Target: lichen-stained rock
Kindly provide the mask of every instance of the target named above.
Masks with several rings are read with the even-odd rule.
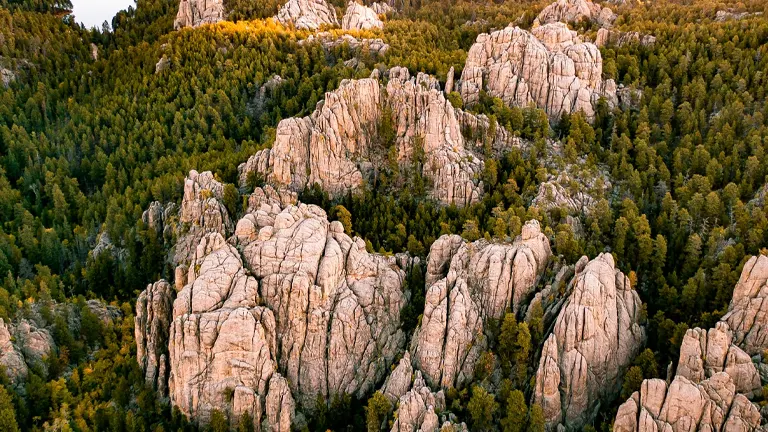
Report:
[[[224,20],[224,5],[223,0],[180,0],[179,9],[174,24],[174,29],[178,29],[186,27],[196,27],[206,24],[214,24]]]
[[[490,120],[454,108],[439,89],[438,81],[422,73],[412,78],[405,68],[394,68],[389,71],[389,81],[384,89],[375,78],[343,81],[338,89],[326,94],[326,98],[310,117],[287,119],[279,122],[273,148],[260,151],[239,167],[240,181],[243,185],[252,171],[260,172],[270,184],[299,191],[317,183],[332,196],[340,196],[360,188],[365,177],[374,172],[374,165],[382,163],[391,145],[396,146],[400,163],[410,163],[418,146],[424,153],[423,174],[433,181],[432,196],[440,202],[462,206],[479,201],[483,187],[478,177],[485,165],[472,151],[488,140],[492,148],[498,151],[520,145],[520,141],[499,126],[494,136],[486,136],[490,128]],[[378,130],[384,114],[391,115],[395,143],[380,143]],[[473,131],[475,136],[465,137],[463,131]]]
[[[172,309],[174,293],[172,287],[164,279],[148,286],[138,297],[136,308],[136,315],[134,319],[137,350],[137,360],[144,373],[145,381],[163,394],[167,392],[167,384],[169,367],[168,356],[169,331],[172,318]]]
[[[11,70],[0,67],[0,81],[5,88],[8,88],[16,79],[16,74]]]
[[[516,311],[523,301],[531,292],[546,266],[551,253],[548,239],[542,234],[537,220],[526,223],[522,234],[511,244],[490,244],[483,240],[467,244],[457,236],[443,236],[434,243],[428,259],[426,302],[421,324],[415,332],[410,350],[414,366],[422,372],[427,382],[434,386],[447,388],[464,386],[472,379],[475,363],[481,352],[485,349],[484,324],[488,319],[500,319],[507,308]]]
[[[661,379],[652,379],[643,381],[640,391],[633,394],[630,399],[620,406],[613,428],[614,432],[640,432],[663,431],[675,432],[710,431],[760,431],[760,414],[758,408],[743,395],[736,392],[734,383],[726,372],[719,372],[698,384],[678,374],[669,386]]]
[[[383,28],[383,22],[378,18],[378,14],[372,9],[353,0],[353,1],[348,2],[346,12],[342,19],[342,30],[364,30],[379,29]]]
[[[731,331],[726,323],[721,321],[716,326],[708,331],[698,328],[687,330],[680,349],[680,356],[676,375],[685,377],[695,383],[701,382],[719,372],[726,372],[733,380],[736,392],[741,393],[750,398],[761,393],[761,384],[759,374],[749,355],[740,348],[733,344]]]
[[[292,26],[298,29],[309,30],[317,30],[322,26],[337,26],[339,25],[335,9],[324,0],[290,0],[279,10],[275,19],[285,26]]]
[[[638,44],[641,46],[647,47],[653,45],[656,41],[656,37],[649,35],[645,35],[635,31],[624,32],[602,28],[597,31],[595,43],[596,47],[602,47],[611,45],[619,47],[631,44]]]
[[[741,276],[734,290],[727,314],[722,318],[733,332],[734,338],[734,343],[750,355],[760,355],[768,346],[768,294],[768,256],[760,255],[751,258],[744,266]]]
[[[286,207],[278,214],[266,208],[248,216],[249,221],[238,225],[236,238],[248,268],[260,282],[260,299],[275,313],[277,341],[276,350],[279,366],[299,404],[306,409],[314,409],[318,395],[329,401],[336,395],[349,394],[361,397],[367,394],[382,378],[405,345],[405,335],[400,328],[399,315],[409,298],[409,293],[403,291],[404,272],[396,266],[395,259],[367,253],[363,239],[347,237],[340,222],[329,223],[326,215],[319,207],[300,204]]]
[[[17,344],[28,365],[40,365],[44,366],[44,359],[54,352],[56,346],[53,337],[47,328],[38,328],[34,322],[23,318],[19,323],[14,326],[13,334]]]
[[[540,25],[557,22],[567,22],[576,23],[583,20],[591,21],[597,24],[601,27],[611,27],[617,16],[609,7],[602,7],[588,0],[558,0],[543,9],[534,21],[534,27]]]
[[[2,365],[6,374],[12,381],[17,382],[27,376],[28,368],[21,352],[15,348],[12,342],[12,336],[7,324],[0,317],[0,365]]]
[[[209,233],[220,233],[225,239],[233,232],[233,225],[230,216],[222,202],[224,185],[215,179],[211,172],[199,173],[193,169],[185,180],[184,193],[179,216],[179,220],[182,225],[178,240],[175,246],[174,264],[188,264],[193,257],[199,242]]]
[[[507,105],[525,107],[532,103],[547,112],[550,118],[557,119],[563,114],[583,111],[588,119],[595,117],[593,105],[602,97],[614,103],[616,87],[612,80],[602,81],[602,57],[597,47],[590,43],[583,43],[561,24],[548,24],[532,33],[517,27],[510,27],[488,34],[480,34],[469,52],[461,78],[460,92],[466,105],[478,103],[480,91],[485,90],[491,96],[501,98]]]
[[[556,320],[553,332],[547,340],[537,374],[538,381],[534,393],[534,402],[539,403],[544,410],[547,423],[551,428],[560,424],[570,428],[578,429],[592,419],[601,402],[614,397],[621,387],[621,378],[644,341],[645,331],[640,325],[641,301],[624,274],[615,267],[613,257],[608,254],[601,254],[575,275],[570,286],[571,294]]]

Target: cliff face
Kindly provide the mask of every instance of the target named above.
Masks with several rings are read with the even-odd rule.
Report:
[[[768,256],[751,257],[744,267],[740,280],[735,288],[729,311],[714,328],[707,330],[697,328],[688,330],[682,343],[675,377],[670,383],[657,379],[645,380],[639,392],[635,392],[619,409],[614,425],[615,432],[626,432],[666,430],[675,432],[680,431],[734,430],[751,431],[760,430],[761,418],[759,407],[748,400],[762,393],[760,374],[755,363],[761,363],[759,357],[755,360],[749,355],[760,354],[768,347],[768,342],[759,333],[768,323],[765,315],[760,312],[761,297],[768,278]]]
[[[484,164],[475,152],[486,138],[495,150],[520,145],[518,140],[499,127],[493,137],[484,137],[483,131],[489,130],[488,118],[467,113],[453,107],[440,90],[435,79],[422,74],[412,78],[405,68],[394,68],[389,71],[389,80],[385,86],[376,78],[343,81],[339,89],[329,92],[310,117],[285,119],[278,125],[275,142],[271,149],[260,151],[239,167],[241,183],[245,182],[250,172],[259,172],[271,183],[299,191],[316,183],[332,196],[343,195],[362,186],[364,178],[382,165],[393,146],[399,163],[412,163],[417,149],[424,151],[422,174],[433,183],[431,195],[440,202],[462,206],[478,201],[482,193],[482,183],[478,178]],[[380,131],[384,121],[391,125],[393,136],[391,142],[382,142]],[[475,137],[464,137],[462,130],[475,131]]]
[[[536,378],[534,401],[542,406],[547,424],[551,428],[561,425],[577,430],[594,418],[601,402],[615,397],[621,387],[621,379],[645,340],[645,330],[640,325],[640,298],[630,285],[628,278],[615,267],[613,257],[608,254],[603,254],[585,264],[577,264],[576,273],[569,285],[569,295],[557,317],[553,331],[545,342]]]
[[[537,28],[530,32],[512,26],[489,34],[481,34],[469,51],[465,67],[462,73],[460,91],[465,103],[470,105],[478,102],[480,91],[484,90],[491,96],[501,98],[507,105],[523,107],[533,104],[547,112],[555,120],[565,113],[583,112],[589,120],[594,117],[593,105],[603,96],[613,105],[617,103],[615,83],[611,80],[602,81],[602,57],[596,46],[590,43],[584,43],[562,23],[552,23]]]

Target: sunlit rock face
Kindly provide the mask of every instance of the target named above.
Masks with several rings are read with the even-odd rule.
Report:
[[[339,24],[335,9],[324,0],[290,0],[279,10],[275,19],[283,25],[304,30],[317,30],[324,26],[338,26]]]
[[[616,86],[613,80],[602,80],[602,57],[596,45],[583,42],[563,23],[552,23],[536,28],[531,32],[512,26],[489,34],[481,34],[471,48],[461,78],[460,92],[465,104],[471,105],[478,102],[481,89],[491,96],[498,97],[511,106],[526,107],[532,104],[546,111],[551,119],[558,119],[562,114],[582,111],[589,120],[595,116],[594,105],[602,96],[613,106],[617,103]]]
[[[174,28],[178,30],[185,27],[196,27],[206,24],[215,24],[225,19],[224,7],[223,0],[181,0],[176,18],[174,22]]]

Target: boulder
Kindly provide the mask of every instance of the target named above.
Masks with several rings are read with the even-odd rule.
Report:
[[[623,375],[644,342],[646,332],[640,324],[641,306],[640,298],[630,285],[629,280],[621,271],[615,268],[613,257],[609,254],[602,254],[577,271],[570,283],[568,299],[556,319],[553,331],[545,343],[536,377],[533,401],[542,406],[548,426],[552,428],[559,425],[572,429],[579,429],[593,419],[602,402],[610,400],[619,392]]]
[[[14,345],[11,333],[8,325],[0,317],[0,365],[2,365],[7,376],[13,382],[18,382],[26,377],[28,372],[28,368],[23,355]]]
[[[515,313],[531,293],[551,256],[551,252],[548,239],[542,234],[537,221],[530,221],[524,226],[522,234],[511,244],[492,244],[482,240],[472,243],[466,243],[458,236],[443,236],[433,243],[428,259],[425,309],[421,323],[414,334],[410,351],[414,366],[422,372],[427,383],[435,387],[460,388],[471,381],[476,361],[486,347],[484,326],[488,319],[501,319],[508,308]]]
[[[324,0],[290,0],[279,10],[275,19],[281,24],[285,26],[292,26],[298,29],[307,30],[317,30],[324,26],[337,26],[339,25],[335,9]]]
[[[616,86],[612,80],[602,81],[602,57],[597,47],[590,43],[583,43],[563,24],[548,24],[536,29],[532,33],[517,27],[510,27],[488,34],[480,34],[469,52],[461,78],[460,92],[466,105],[478,103],[480,91],[485,90],[491,97],[498,97],[511,106],[526,107],[532,104],[546,111],[551,119],[558,119],[562,114],[582,111],[589,120],[595,116],[594,105],[601,97],[605,97],[612,106],[616,104]]]
[[[174,24],[174,29],[178,30],[185,27],[196,27],[206,24],[215,24],[225,19],[224,6],[223,0],[180,0],[179,9]]]
[[[534,26],[542,25],[557,22],[565,22],[576,23],[583,20],[589,21],[597,24],[601,27],[611,27],[617,16],[609,7],[602,7],[588,0],[558,0],[543,9],[534,21]]]
[[[347,10],[342,20],[342,30],[364,30],[379,29],[383,28],[383,22],[379,19],[378,15],[373,9],[354,1],[350,1],[347,6]]]

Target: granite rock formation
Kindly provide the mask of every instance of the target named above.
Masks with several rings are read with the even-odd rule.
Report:
[[[340,196],[361,187],[365,178],[381,166],[391,146],[395,146],[400,163],[412,163],[416,147],[423,149],[423,175],[433,181],[432,198],[447,204],[465,205],[478,201],[482,192],[482,183],[478,178],[485,164],[474,153],[487,139],[493,148],[500,150],[520,145],[520,140],[511,136],[504,128],[497,128],[494,137],[483,137],[490,126],[488,119],[454,108],[444,96],[436,79],[423,74],[412,77],[405,68],[394,68],[389,71],[389,80],[385,88],[376,78],[343,81],[338,89],[328,94],[310,117],[285,119],[279,123],[273,148],[260,151],[239,167],[241,185],[252,171],[262,173],[268,183],[298,191],[317,183],[332,196]],[[383,142],[379,131],[384,115],[389,115],[394,137],[388,142]],[[463,131],[475,131],[472,137],[464,136]]]
[[[556,319],[553,332],[545,342],[536,378],[533,401],[542,406],[547,423],[550,428],[561,425],[571,429],[578,429],[591,420],[599,409],[602,401],[615,397],[621,387],[621,380],[626,370],[644,342],[645,332],[640,323],[641,300],[632,288],[627,277],[615,267],[613,257],[609,254],[602,254],[582,267],[577,264],[577,271],[569,286],[570,294]]]
[[[744,266],[741,276],[734,290],[732,298],[727,314],[721,320],[726,322],[733,333],[734,344],[742,348],[749,355],[760,355],[768,346],[768,302],[764,301],[768,298],[768,257],[760,255],[751,258]]]
[[[583,111],[588,119],[594,118],[594,104],[603,96],[611,105],[616,106],[616,86],[613,80],[602,80],[602,57],[597,47],[590,43],[584,43],[561,22],[542,26],[531,32],[512,26],[489,34],[481,34],[471,48],[461,78],[460,92],[465,104],[471,105],[478,102],[480,91],[484,90],[491,96],[501,98],[507,105],[523,107],[533,104],[546,111],[551,119],[558,119],[562,114]]]
[[[646,47],[653,45],[657,40],[654,36],[642,34],[636,31],[624,32],[603,28],[599,29],[596,37],[595,44],[597,47],[612,46],[616,46],[620,47],[625,45],[636,44]]]
[[[379,29],[383,28],[383,22],[379,19],[378,15],[373,9],[354,1],[350,1],[347,6],[347,10],[342,20],[342,30],[364,30]]]
[[[275,19],[284,26],[292,26],[298,29],[307,30],[317,30],[324,26],[337,26],[339,25],[335,9],[324,0],[290,0],[279,10]]]
[[[223,0],[181,0],[176,18],[174,22],[174,28],[178,30],[185,27],[196,27],[206,24],[215,24],[225,19],[224,6]]]
[[[414,334],[410,351],[414,366],[421,371],[427,383],[433,386],[447,388],[454,387],[459,388],[471,381],[476,361],[485,348],[484,325],[489,318],[500,319],[508,308],[515,312],[532,292],[551,255],[549,241],[542,233],[537,220],[525,224],[521,235],[511,244],[491,244],[483,240],[468,244],[459,236],[443,236],[436,241],[431,248],[427,264],[425,309],[421,323]]]
[[[609,7],[603,7],[588,0],[558,0],[543,9],[534,21],[534,26],[558,22],[568,22],[575,23],[584,20],[596,23],[601,27],[611,27],[617,16]]]

